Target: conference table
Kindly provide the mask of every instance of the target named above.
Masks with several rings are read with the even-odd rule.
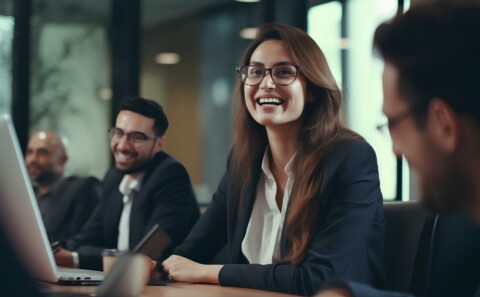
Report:
[[[214,285],[204,284],[176,283],[169,283],[168,285],[160,286],[149,286],[145,287],[141,296],[142,297],[184,297],[258,297],[291,297],[295,295],[259,290]],[[43,287],[48,287],[49,291],[71,292],[84,293],[94,293],[98,287],[94,286],[63,286],[52,284],[42,283]]]

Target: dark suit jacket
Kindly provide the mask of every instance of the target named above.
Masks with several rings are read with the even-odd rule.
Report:
[[[336,281],[332,281],[334,282],[328,284],[325,288],[344,288],[348,290],[354,297],[416,297],[408,292],[399,292],[379,290],[367,285],[354,282]],[[466,295],[462,297],[467,297]]]
[[[167,254],[184,239],[199,217],[199,209],[188,173],[181,163],[163,152],[159,152],[152,160],[145,173],[140,190],[134,195],[130,218],[129,245],[132,249],[157,222],[169,236],[172,240],[171,250]],[[101,253],[104,248],[111,249],[117,247],[118,229],[121,214],[123,207],[122,195],[118,188],[124,174],[112,168],[106,175],[102,185],[102,198],[89,221],[80,234],[68,242],[68,247],[73,250],[77,250],[79,254],[79,263],[81,268],[102,270]]]
[[[174,253],[202,263],[208,263],[225,244],[228,251],[228,259],[219,274],[219,280],[222,285],[251,288],[305,295],[315,294],[326,280],[337,275],[378,286],[383,285],[385,279],[384,266],[384,230],[385,224],[375,151],[366,142],[355,140],[340,142],[332,151],[328,159],[322,190],[316,195],[320,205],[317,230],[307,250],[305,260],[299,264],[284,263],[267,265],[249,264],[241,251],[241,244],[245,235],[256,193],[257,182],[250,184],[239,217],[235,220],[232,201],[228,191],[228,168],[210,205],[182,245],[177,248]],[[281,256],[285,256],[289,243],[282,233],[281,244]],[[261,171],[261,165],[259,161],[254,180],[258,181]]]
[[[480,290],[479,286],[480,276],[480,226],[465,215],[460,213],[451,212],[437,214],[431,225],[431,230],[425,229],[425,239],[423,233],[420,241],[429,241],[420,243],[417,251],[415,263],[412,275],[412,283],[410,293],[389,292],[376,290],[370,287],[357,283],[338,280],[334,283],[326,285],[330,287],[339,286],[349,289],[356,297],[395,297],[399,296],[406,297],[413,297],[413,293],[418,296],[429,297],[465,297],[480,296]]]
[[[57,241],[64,241],[78,234],[81,229],[88,220],[100,199],[101,186],[99,181],[93,177],[83,178],[71,176],[63,179],[53,186],[47,196],[39,199],[46,199],[43,203],[41,210],[43,220],[50,242]]]
[[[415,297],[412,293],[405,292],[386,291],[373,288],[367,285],[354,282],[346,281],[334,281],[326,286],[325,288],[343,288],[347,289],[351,293],[353,297]],[[439,294],[442,296],[468,297],[480,297],[480,285],[476,290],[476,292],[472,295],[467,295],[459,294],[455,295],[443,294]],[[440,296],[434,294],[430,294],[431,297]],[[449,280],[444,280],[447,282]]]

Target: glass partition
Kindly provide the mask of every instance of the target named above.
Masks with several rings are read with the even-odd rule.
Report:
[[[144,18],[142,26],[141,93],[143,97],[155,100],[162,104],[171,123],[166,135],[165,151],[182,162],[190,174],[199,203],[203,205],[208,204],[226,168],[226,162],[232,139],[232,93],[236,78],[235,68],[249,41],[240,37],[241,30],[252,25],[248,22],[254,5],[245,5],[232,1],[204,1],[200,10],[200,2],[191,2],[191,7],[187,8],[183,12],[171,7],[173,1],[144,0],[143,11]],[[172,12],[171,16],[164,13],[152,14],[153,11],[168,11]]]
[[[307,25],[307,30],[309,34],[316,42],[320,47],[324,54],[335,79],[339,87],[342,88],[342,62],[341,51],[344,46],[341,32],[342,26],[342,4],[338,1],[333,1],[320,5],[315,6],[308,10]]]
[[[12,83],[12,48],[14,24],[13,9],[13,0],[0,0],[0,77],[0,114],[11,113]]]
[[[387,120],[382,113],[382,83],[381,76],[383,68],[383,61],[375,56],[372,49],[374,31],[379,24],[391,18],[397,13],[398,5],[398,0],[350,0],[348,1],[331,1],[311,7],[308,13],[308,32],[316,41],[323,50],[338,84],[343,87],[345,121],[350,128],[363,136],[375,149],[378,161],[381,187],[385,199],[408,199],[409,189],[409,172],[407,162],[402,162],[402,197],[397,197],[397,159],[392,152],[390,135],[381,133],[375,129],[377,125]]]
[[[395,199],[397,194],[397,159],[392,150],[390,134],[381,134],[376,128],[377,124],[381,124],[387,120],[382,113],[383,92],[382,81],[383,61],[374,54],[372,49],[374,32],[379,24],[395,16],[398,8],[398,0],[352,0],[347,2],[348,17],[347,22],[347,31],[349,43],[348,56],[348,91],[346,95],[348,104],[347,117],[349,126],[360,134],[372,145],[376,152],[378,161],[382,192],[385,199]],[[408,176],[408,167],[405,163],[402,167],[403,176]],[[408,191],[404,190],[402,199],[408,197]],[[408,186],[408,180],[399,186]]]
[[[111,69],[111,52],[109,44],[108,28],[110,20],[110,1],[87,2],[83,1],[51,1],[33,0],[32,21],[32,49],[30,119],[30,129],[32,133],[43,129],[59,131],[68,139],[69,160],[67,164],[67,172],[78,175],[94,175],[101,179],[110,165],[110,155],[107,131],[110,125]]]

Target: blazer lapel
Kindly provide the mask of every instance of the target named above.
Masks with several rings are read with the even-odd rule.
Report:
[[[240,212],[236,223],[235,234],[232,247],[232,260],[237,263],[249,263],[245,257],[241,251],[242,242],[245,236],[248,225],[253,208],[256,196],[256,192],[258,181],[260,177],[261,171],[261,167],[258,167],[254,174],[252,181],[248,185],[241,205],[240,206]]]
[[[105,234],[108,238],[104,241],[113,245],[117,245],[118,236],[119,232],[118,229],[120,218],[123,208],[123,195],[119,192],[118,187],[107,197],[102,198],[105,199],[109,198],[107,202],[107,207],[105,207],[106,213],[103,215],[105,216],[103,220],[105,227],[106,232]]]
[[[138,216],[130,216],[129,229],[130,229],[129,236],[129,245],[132,249],[143,237],[144,231],[144,227],[142,223],[144,218],[140,218]],[[142,193],[136,190],[132,190],[132,206],[131,213],[135,214],[140,214],[144,213],[140,210],[144,207],[145,200],[145,196],[140,194]]]

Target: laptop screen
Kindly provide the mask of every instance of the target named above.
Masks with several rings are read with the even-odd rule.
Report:
[[[26,168],[16,133],[10,118],[8,115],[0,115],[0,222],[4,229],[9,241],[19,256],[25,267],[27,267],[34,278],[45,281],[52,282],[56,282],[58,279],[56,272],[56,266],[37,203],[29,177]]]

